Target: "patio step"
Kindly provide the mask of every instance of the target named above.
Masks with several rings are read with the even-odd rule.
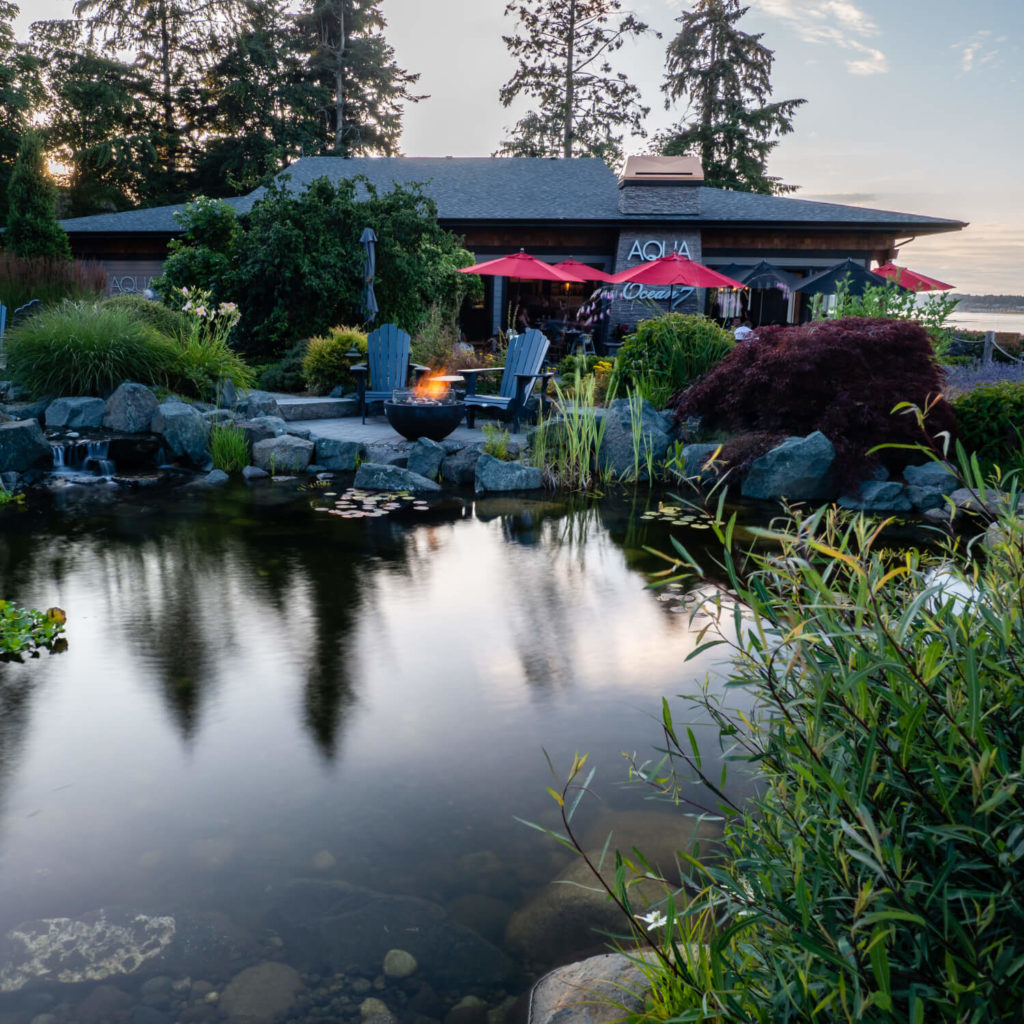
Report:
[[[340,398],[322,398],[278,397],[277,402],[281,417],[286,421],[332,419],[355,415],[358,410],[358,402],[354,395]]]

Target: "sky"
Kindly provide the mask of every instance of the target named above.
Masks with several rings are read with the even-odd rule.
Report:
[[[1024,0],[747,0],[750,9],[739,24],[745,31],[763,33],[762,43],[776,53],[772,81],[775,99],[806,98],[796,115],[793,133],[781,140],[769,163],[769,172],[800,188],[796,197],[970,221],[965,231],[916,240],[901,247],[899,263],[956,285],[960,292],[1024,294],[1024,205],[1020,183],[1024,164],[1024,69]],[[402,67],[421,74],[416,90],[430,97],[406,109],[402,149],[409,156],[483,156],[491,154],[526,106],[503,109],[498,100],[499,87],[511,76],[515,66],[501,37],[514,29],[513,20],[504,16],[505,0],[383,0],[388,38]],[[623,5],[663,35],[627,43],[616,56],[616,66],[639,86],[649,107],[648,134],[679,121],[686,109],[665,110],[661,91],[666,43],[678,29],[675,19],[691,5],[680,0],[624,0]],[[22,12],[14,25],[19,38],[26,39],[30,22],[44,17],[69,17],[73,0],[21,0]],[[629,139],[627,153],[645,153],[645,140]]]

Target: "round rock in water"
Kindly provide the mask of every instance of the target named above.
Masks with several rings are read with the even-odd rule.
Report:
[[[291,1008],[297,996],[304,988],[301,977],[295,969],[285,964],[276,962],[266,962],[242,971],[231,980],[220,997],[220,1007],[230,1020],[246,1024],[268,1024]]]
[[[383,972],[386,977],[399,979],[409,977],[417,970],[418,964],[415,958],[405,950],[393,949],[388,951],[384,958],[383,965]]]

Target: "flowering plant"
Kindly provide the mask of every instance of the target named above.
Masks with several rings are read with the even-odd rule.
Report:
[[[186,315],[186,327],[176,336],[183,359],[181,386],[201,397],[212,397],[218,380],[228,379],[237,387],[247,388],[253,385],[253,373],[238,353],[230,347],[229,338],[241,315],[237,304],[230,302],[213,303],[211,291],[197,288],[184,287],[178,290],[181,312]]]

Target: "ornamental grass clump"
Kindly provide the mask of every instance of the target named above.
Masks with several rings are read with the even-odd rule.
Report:
[[[677,542],[662,580],[730,588],[736,612],[724,614],[718,598],[705,599],[701,611],[714,613],[691,658],[718,644],[729,668],[698,695],[682,695],[683,713],[663,702],[661,761],[633,765],[632,776],[694,816],[724,819],[724,851],[679,855],[691,872],[685,888],[649,907],[626,881],[631,863],[623,856],[612,895],[627,916],[636,961],[647,976],[647,1019],[720,1024],[834,1022],[985,1024],[1019,1019],[1024,1001],[1024,583],[1024,520],[1004,510],[983,554],[950,544],[937,556],[882,547],[884,526],[824,508],[806,517],[795,514],[757,533],[757,549],[737,548],[734,518],[714,524],[724,554],[711,573]],[[591,784],[577,760],[559,801],[569,845],[581,853],[566,811]],[[737,803],[728,795],[725,767],[760,777],[753,800]],[[702,749],[690,725],[710,720],[718,731],[718,752]],[[1018,493],[1014,487],[1000,506],[1015,509]],[[976,491],[986,491],[977,475],[966,480]]]
[[[208,447],[214,467],[228,473],[241,472],[250,462],[249,447],[245,432],[242,428],[230,423],[220,424],[215,423],[211,426]]]
[[[94,302],[67,301],[45,309],[9,332],[6,339],[7,371],[14,380],[34,396],[106,396],[126,379],[148,385],[166,386],[177,373],[179,357],[171,341],[143,323],[130,311]]]
[[[630,388],[637,390],[658,409],[664,409],[672,395],[709,371],[728,355],[735,345],[733,337],[712,321],[702,316],[669,313],[662,316],[641,322],[633,334],[627,336],[618,353],[607,389],[610,396],[624,396]]]
[[[835,446],[838,467],[845,481],[857,480],[880,463],[895,473],[918,456],[898,447],[869,455],[875,446],[892,443],[914,446],[922,440],[916,420],[892,411],[902,401],[930,410],[926,429],[933,438],[955,431],[955,420],[949,403],[942,399],[933,402],[943,391],[942,371],[935,359],[930,337],[919,324],[898,319],[847,319],[814,322],[798,327],[761,327],[755,339],[736,346],[713,370],[687,390],[674,395],[671,405],[680,424],[693,415],[703,418],[703,429],[733,433],[752,432],[803,436],[820,430]]]
[[[1024,382],[1001,381],[997,383],[980,386],[957,399],[953,404],[961,439],[965,449],[978,455],[981,459],[999,464],[1005,469],[1018,460],[1024,447]]]

